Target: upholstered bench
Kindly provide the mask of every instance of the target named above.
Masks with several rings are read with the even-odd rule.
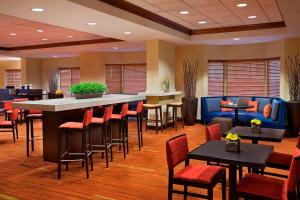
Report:
[[[220,124],[221,132],[222,133],[224,133],[232,128],[232,118],[222,117],[217,117],[213,118],[211,122],[214,123],[218,123]]]

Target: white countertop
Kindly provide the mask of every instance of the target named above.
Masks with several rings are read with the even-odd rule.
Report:
[[[17,102],[13,102],[13,107],[26,110],[31,110],[29,109],[35,110],[50,111],[54,112],[61,111],[76,109],[105,105],[121,103],[142,100],[144,100],[144,97],[139,95],[135,95],[115,94],[110,94],[106,95],[103,95],[103,97],[99,98],[82,99],[68,98],[53,99],[41,100],[31,101]]]
[[[181,91],[171,91],[169,92],[144,92],[138,93],[138,95],[143,96],[167,96],[180,95],[184,93]]]

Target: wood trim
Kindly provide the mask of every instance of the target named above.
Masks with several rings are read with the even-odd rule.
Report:
[[[80,67],[59,67],[58,70],[65,70],[72,69],[70,70],[75,69],[80,69]]]
[[[191,35],[196,35],[209,34],[218,33],[233,32],[244,31],[255,30],[266,29],[277,28],[286,27],[285,22],[283,21],[279,22],[275,22],[258,24],[246,25],[237,26],[225,27],[218,28],[202,29],[192,30]]]
[[[68,42],[54,43],[46,44],[32,45],[26,46],[8,47],[3,49],[7,51],[28,50],[34,49],[51,48],[57,47],[74,46],[79,45],[94,44],[103,43],[118,42],[123,41],[118,39],[112,38],[102,38],[100,39],[87,40]],[[0,47],[0,51],[2,47]]]
[[[8,51],[8,48],[4,47],[0,47],[0,51],[4,50],[2,51]]]
[[[235,62],[240,62],[255,61],[267,61],[279,59],[280,61],[280,57],[270,57],[268,58],[264,58],[248,59],[236,59],[220,60],[216,60],[212,59],[211,61],[209,58],[208,62],[228,62],[226,61]]]
[[[131,64],[105,64],[105,66],[135,66],[146,65],[146,63],[135,63]]]
[[[5,69],[5,72],[13,72],[11,71],[17,72],[21,72],[21,69]]]
[[[110,5],[126,11],[134,14],[144,18],[168,27],[183,33],[190,35],[192,30],[184,26],[165,18],[158,15],[145,9],[135,5],[135,4],[130,3],[123,0],[99,0],[99,1]]]

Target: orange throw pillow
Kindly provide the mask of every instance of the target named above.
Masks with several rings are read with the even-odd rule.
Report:
[[[269,118],[272,110],[272,108],[271,104],[267,104],[264,108],[263,114],[265,118]]]
[[[233,110],[234,109],[226,108],[221,108],[221,111],[224,112],[232,112]],[[220,102],[221,106],[222,104],[226,104],[233,103],[229,100],[227,101],[221,100]]]
[[[258,101],[249,101],[248,104],[254,106],[251,108],[246,109],[247,112],[257,112],[258,110]]]

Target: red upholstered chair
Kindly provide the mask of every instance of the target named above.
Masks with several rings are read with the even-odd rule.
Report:
[[[13,135],[13,138],[14,144],[16,140],[15,135],[15,133],[18,139],[18,129],[17,122],[19,110],[17,109],[13,109],[10,114],[11,116],[7,118],[11,119],[9,120],[0,121],[0,128],[1,132],[7,132],[12,131]]]
[[[189,151],[187,138],[185,134],[182,134],[171,139],[166,142],[166,148],[167,160],[169,172],[168,197],[169,200],[173,199],[172,198],[172,193],[180,194],[184,194],[184,200],[188,196],[198,197],[213,200],[213,189],[216,184],[221,181],[222,183],[222,199],[225,200],[226,198],[226,172],[225,168],[218,166],[194,165],[189,165],[189,160],[187,154]],[[195,187],[203,188],[208,190],[208,195],[199,194],[188,192],[188,186]],[[174,173],[174,168],[184,161],[185,161],[185,167],[178,172]],[[184,186],[184,191],[173,190],[173,184],[182,185]]]
[[[267,167],[272,168],[284,170],[289,170],[293,157],[293,155],[285,153],[276,152],[272,152],[270,156],[267,161]],[[280,177],[287,178],[287,176],[282,174],[266,171],[262,172],[267,175],[270,175]],[[298,136],[296,146],[299,146],[300,144],[300,136]]]
[[[143,118],[142,114],[143,108],[143,101],[139,101],[137,104],[137,106],[136,110],[128,110],[127,116],[130,117],[135,117],[137,121],[137,126],[138,140],[139,150],[141,150],[141,148],[143,145],[143,139],[142,130]]]
[[[300,150],[296,147],[293,157],[289,173],[287,180],[278,179],[261,175],[255,174],[247,174],[237,186],[237,196],[239,197],[255,199],[278,200],[292,200],[296,199],[296,191],[297,185],[300,180]]]
[[[58,179],[62,178],[61,177],[61,164],[64,163],[66,164],[66,170],[68,170],[68,163],[71,162],[77,161],[82,162],[82,165],[86,167],[86,177],[89,178],[88,163],[88,159],[90,159],[91,165],[91,170],[93,170],[92,150],[91,139],[91,135],[89,131],[89,126],[91,122],[93,115],[93,111],[92,107],[85,110],[85,113],[82,122],[66,122],[60,125],[59,127],[60,131],[59,135],[58,152]],[[82,152],[68,152],[70,151],[69,146],[69,135],[70,131],[79,132],[81,133],[82,137]],[[64,152],[61,152],[61,148],[63,139],[62,136],[64,134],[66,135],[65,142],[66,142],[66,146]],[[71,156],[81,156],[81,158],[72,159]],[[89,136],[89,140],[87,143],[87,133]]]
[[[109,166],[108,155],[108,151],[110,151],[111,158],[111,162],[113,160],[112,143],[112,133],[110,127],[110,120],[112,116],[113,106],[114,105],[110,105],[105,107],[104,114],[102,118],[93,117],[91,121],[91,125],[97,126],[101,126],[102,128],[102,137],[101,135],[102,140],[102,144],[98,145],[92,144],[92,152],[100,152],[103,154],[104,151],[105,153],[106,160],[106,164],[107,168]]]
[[[128,138],[128,121],[127,117],[128,109],[128,103],[123,103],[121,113],[117,114],[112,114],[112,118],[111,119],[119,122],[119,138],[114,138],[112,139],[113,143],[113,145],[119,145],[119,149],[120,151],[121,145],[123,146],[124,158],[126,158],[126,146],[127,148],[127,154],[129,153]]]
[[[11,115],[13,109],[12,105],[12,101],[11,100],[8,100],[4,101],[4,108],[5,112],[4,110],[5,114],[5,120],[9,120],[9,116]]]
[[[41,137],[38,137],[38,138],[34,136],[34,128],[33,124],[34,120],[41,119],[42,119],[43,115],[41,110],[29,110],[25,112],[26,128],[26,149],[27,157],[29,157],[29,143],[31,143],[31,150],[34,151],[34,140],[41,140]],[[29,137],[29,133],[30,131],[30,135]]]
[[[23,121],[25,118],[25,110],[20,110],[19,114],[20,116],[20,120],[19,121],[21,124],[22,126]],[[30,99],[26,98],[14,98],[13,101],[16,102],[27,101]]]

